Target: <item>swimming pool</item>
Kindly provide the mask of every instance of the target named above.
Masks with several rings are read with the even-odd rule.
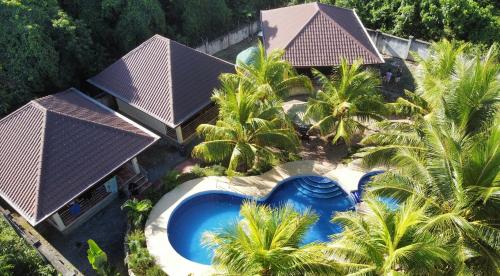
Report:
[[[213,231],[224,227],[234,221],[239,219],[240,206],[245,199],[255,199],[239,194],[220,191],[207,191],[190,196],[181,202],[174,210],[168,222],[168,238],[173,248],[183,257],[195,262],[210,265],[213,251],[201,245],[201,238],[206,231]],[[316,176],[301,176],[286,179],[279,183],[273,191],[265,198],[257,199],[260,203],[276,206],[286,203],[292,204],[296,210],[301,211],[307,208],[313,209],[318,215],[319,219],[307,233],[303,243],[309,243],[315,241],[327,241],[330,234],[342,232],[341,227],[330,222],[332,216],[336,211],[354,210],[354,201],[336,182],[327,178]]]

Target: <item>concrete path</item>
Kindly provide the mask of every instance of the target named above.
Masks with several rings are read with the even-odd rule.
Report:
[[[258,197],[266,195],[281,181],[292,176],[307,175],[321,175],[339,181],[340,185],[348,192],[356,189],[358,181],[364,173],[358,165],[352,163],[348,165],[336,165],[308,160],[285,163],[259,176],[235,177],[217,177],[213,176],[195,179],[184,183],[162,197],[152,210],[146,223],[145,235],[146,235],[148,249],[165,272],[172,276],[183,275],[208,275],[214,272],[210,266],[200,264],[186,259],[177,253],[168,240],[167,229],[169,218],[176,206],[186,198],[196,193],[213,190],[225,190]]]

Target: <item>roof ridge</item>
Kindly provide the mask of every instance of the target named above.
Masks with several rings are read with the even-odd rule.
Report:
[[[38,158],[37,167],[37,183],[39,183],[36,188],[35,206],[33,214],[33,219],[34,217],[35,221],[38,216],[40,193],[40,187],[42,183],[42,174],[44,167],[45,146],[46,142],[46,135],[47,117],[49,113],[47,108],[43,107],[40,103],[33,101],[33,103],[36,103],[37,107],[40,111],[44,112],[42,127],[41,134],[41,138],[39,142],[42,145],[39,145],[39,150],[37,154],[37,160]]]
[[[292,38],[289,42],[287,42],[283,48],[283,49],[287,49],[290,44],[295,40],[296,40],[299,35],[304,32],[305,27],[307,27],[319,13],[320,11],[320,9],[319,9],[315,11],[311,17],[311,18],[308,19],[304,25],[302,25],[298,32]]]
[[[369,54],[370,55],[376,59],[380,59],[381,58],[375,55],[367,48],[356,39],[350,32],[345,29],[322,10],[320,8],[319,13],[320,13],[338,27],[344,33],[346,33],[350,40],[351,40],[356,44],[367,51]],[[353,12],[353,10],[349,10],[352,12]],[[364,28],[364,27],[362,24],[361,26]],[[368,39],[370,39],[369,36]]]
[[[170,89],[170,93],[167,93],[169,98],[170,98],[170,104],[169,108],[172,113],[172,119],[174,115],[174,92],[173,94],[174,88],[173,80],[172,75],[173,75],[172,56],[173,56],[172,51],[173,48],[171,43],[169,43],[168,48],[168,55],[169,57],[167,61],[168,62],[168,66],[167,66],[169,71],[167,75],[168,79],[168,84]],[[172,121],[174,121],[173,118]],[[171,122],[174,123],[176,122]]]

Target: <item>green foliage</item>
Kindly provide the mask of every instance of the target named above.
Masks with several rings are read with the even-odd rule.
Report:
[[[100,276],[117,276],[120,274],[116,272],[115,268],[111,266],[108,262],[107,256],[105,252],[91,239],[88,242],[87,258],[92,267],[96,272]]]
[[[488,1],[466,0],[429,0],[415,1],[393,0],[374,0],[370,1],[358,0],[341,0],[333,1],[328,1],[344,7],[355,8],[366,27],[380,30],[400,36],[407,36],[411,35],[426,40],[438,40],[444,37],[454,39],[489,44],[500,40],[500,24],[499,7]]]
[[[232,12],[228,7],[225,0],[176,0],[173,5],[178,5],[182,11],[182,32],[188,42],[199,44],[204,40],[214,38],[218,35],[233,28],[232,21],[231,23]]]
[[[161,268],[156,265],[153,257],[149,253],[146,246],[146,239],[143,230],[134,230],[128,234],[127,239],[127,245],[129,252],[127,262],[129,267],[136,275],[141,276],[145,275],[148,276],[161,276],[166,275]]]
[[[213,176],[224,176],[226,172],[226,168],[220,165],[214,165],[206,167],[200,167],[199,165],[195,165],[190,172],[198,177]]]
[[[14,230],[4,218],[1,214],[0,217],[0,275],[56,275],[55,269],[50,265],[45,263],[43,259],[39,256],[37,251],[29,245],[20,237],[17,234]]]
[[[316,93],[315,97],[309,99],[305,117],[316,121],[310,130],[319,129],[320,134],[328,139],[331,138],[334,144],[341,140],[349,146],[351,146],[354,135],[362,133],[367,127],[363,124],[371,120],[380,120],[384,118],[382,116],[385,112],[385,107],[378,89],[380,82],[379,78],[372,72],[361,68],[361,61],[355,61],[352,65],[348,65],[347,61],[343,59],[337,73],[330,78],[321,73],[320,71],[313,69],[313,73],[322,85],[322,89]]]
[[[500,87],[499,83],[500,69],[495,48],[482,55],[474,57],[467,57],[454,50],[447,41],[443,45],[433,48],[442,53],[434,53],[429,60],[424,60],[421,65],[425,69],[418,83],[426,87],[419,87],[415,96],[421,102],[425,102],[429,109],[421,115],[420,110],[415,113],[412,121],[387,121],[380,124],[379,131],[366,137],[362,142],[366,147],[360,151],[364,163],[369,166],[386,166],[392,169],[388,172],[378,177],[372,182],[370,190],[375,193],[394,197],[401,201],[414,198],[424,202],[429,208],[427,213],[429,220],[421,227],[422,231],[428,232],[455,248],[457,261],[452,268],[460,274],[495,275],[500,271],[500,231],[497,211],[500,207],[499,203],[500,153]],[[459,53],[459,58],[442,58]],[[435,89],[430,83],[439,83],[439,89]]]
[[[146,276],[167,276],[167,275],[158,265],[154,265],[146,270]]]
[[[279,208],[275,209],[265,205],[258,205],[254,202],[244,202],[240,209],[241,221],[236,221],[229,226],[216,232],[205,233],[203,239],[204,244],[214,249],[212,264],[219,272],[236,275],[302,275],[310,273],[314,275],[321,273],[325,275],[332,272],[333,268],[324,253],[326,247],[320,243],[313,243],[302,245],[303,237],[309,229],[319,218],[308,210],[301,214],[296,212],[291,205],[285,205]]]
[[[454,248],[438,237],[426,231],[421,231],[428,219],[428,207],[421,201],[411,199],[400,205],[397,210],[392,210],[372,196],[368,195],[364,197],[364,212],[347,212],[337,213],[331,221],[343,226],[343,232],[332,236],[332,243],[328,245],[332,259],[338,262],[342,270],[342,275],[354,274],[367,275],[398,275],[401,271],[406,275],[444,275],[450,268],[449,264],[454,262]]]
[[[260,41],[258,47],[258,51],[255,56],[255,60],[250,64],[238,63],[236,67],[237,74],[226,74],[225,78],[233,78],[248,85],[254,85],[256,90],[263,93],[265,97],[269,97],[281,99],[287,98],[291,89],[296,88],[301,88],[310,93],[313,89],[312,84],[310,80],[307,76],[299,75],[293,66],[283,58],[285,53],[283,50],[274,50],[267,54],[263,45]]]
[[[127,211],[127,215],[130,221],[135,228],[140,228],[143,224],[145,219],[149,212],[152,208],[152,204],[151,200],[147,199],[143,200],[139,200],[136,198],[132,199],[128,199],[120,208]]]
[[[193,157],[199,158],[210,163],[220,163],[227,164],[228,173],[242,172],[281,160],[285,160],[289,153],[297,151],[299,144],[298,138],[282,109],[281,102],[275,99],[265,100],[266,91],[258,90],[259,86],[245,82],[240,82],[238,78],[221,75],[222,89],[215,92],[213,98],[219,108],[219,118],[215,125],[205,124],[198,126],[197,133],[206,140],[195,147],[192,152]]]

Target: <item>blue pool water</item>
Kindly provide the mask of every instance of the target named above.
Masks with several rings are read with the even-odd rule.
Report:
[[[198,193],[188,198],[178,205],[171,216],[168,225],[168,237],[171,244],[178,253],[189,260],[204,264],[211,264],[212,250],[202,246],[200,242],[204,233],[222,228],[235,221],[240,219],[239,214],[240,206],[245,199],[253,199],[238,194],[219,191]],[[354,203],[352,199],[345,191],[341,189],[338,183],[327,178],[315,176],[303,176],[288,179],[280,183],[266,198],[261,198],[258,202],[276,207],[285,203],[291,203],[297,211],[301,211],[310,207],[319,217],[319,221],[307,232],[304,243],[309,243],[315,241],[327,241],[330,235],[342,231],[341,226],[329,222],[334,212],[354,209]]]

